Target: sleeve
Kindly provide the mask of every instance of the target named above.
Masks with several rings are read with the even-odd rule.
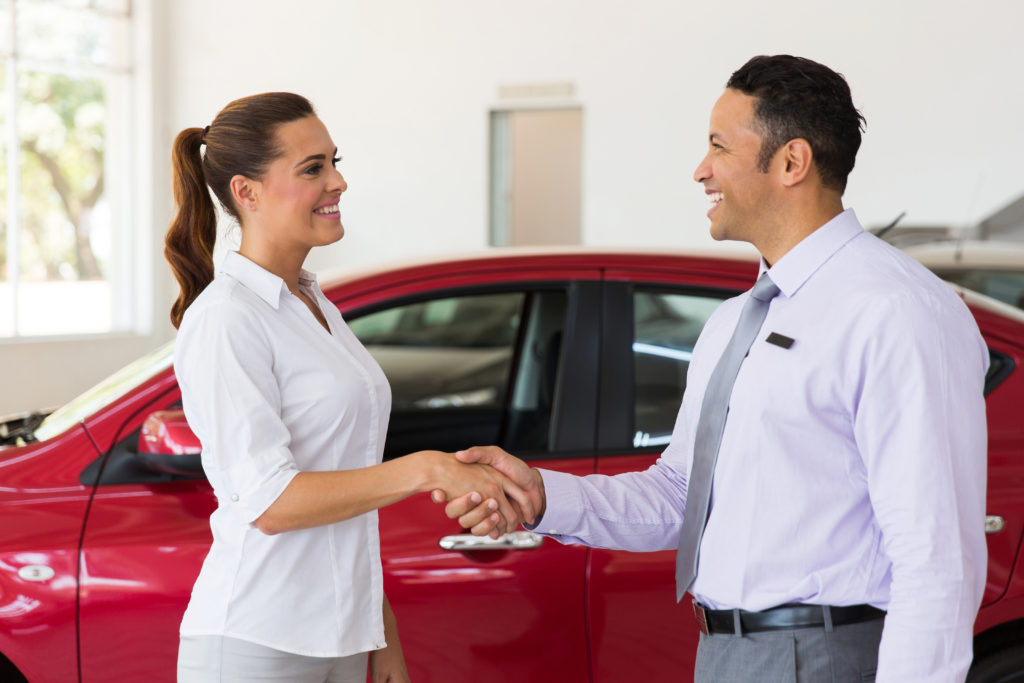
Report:
[[[203,467],[221,506],[235,513],[246,523],[252,523],[277,499],[298,472],[290,448],[290,433],[282,420],[280,388],[274,373],[274,355],[269,341],[253,315],[227,302],[218,302],[188,315],[179,332],[175,352],[175,370],[182,391],[183,405],[187,420],[201,442]]]
[[[931,295],[922,306],[921,296],[904,295],[877,309],[873,336],[861,357],[860,391],[855,405],[854,434],[867,471],[869,494],[891,568],[890,600],[879,653],[878,682],[963,681],[972,658],[972,630],[984,586],[987,557],[984,529],[986,481],[986,423],[983,387],[988,361],[987,350],[971,314],[959,300],[947,301]]]
[[[544,481],[547,504],[544,516],[535,525],[534,532],[551,536],[562,543],[581,543],[592,547],[636,551],[670,550],[677,547],[685,502],[685,478],[663,456],[646,471],[619,474],[614,476],[594,475],[579,477],[553,471],[539,470]]]

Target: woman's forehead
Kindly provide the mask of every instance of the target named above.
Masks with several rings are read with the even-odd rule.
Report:
[[[281,149],[283,156],[287,158],[294,157],[302,158],[314,153],[332,153],[335,146],[326,127],[318,117],[312,116],[279,125],[276,132],[277,141]]]

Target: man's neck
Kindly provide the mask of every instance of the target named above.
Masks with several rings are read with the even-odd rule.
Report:
[[[769,266],[777,262],[788,252],[812,233],[836,217],[844,210],[840,197],[836,195],[833,200],[829,198],[819,202],[796,204],[780,219],[778,229],[765,236],[759,243],[754,245]]]

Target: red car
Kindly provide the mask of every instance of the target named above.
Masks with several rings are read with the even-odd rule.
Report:
[[[472,444],[497,443],[541,466],[582,475],[644,469],[653,463],[669,437],[684,387],[690,352],[704,322],[719,301],[751,286],[757,270],[752,261],[678,255],[587,251],[505,252],[481,257],[438,261],[325,282],[323,288],[388,374],[395,398],[385,457],[423,448],[457,449]],[[198,465],[197,443],[183,420],[168,344],[44,419],[30,415],[0,426],[0,523],[0,680],[43,682],[173,681],[179,622],[211,537],[207,519],[216,503]],[[564,546],[523,531],[494,540],[467,537],[423,494],[380,511],[386,591],[396,612],[413,681],[677,681],[692,670],[698,631],[688,604],[674,601],[674,552],[632,553]],[[989,416],[988,579],[976,630],[974,681],[995,681],[1024,670],[1024,571],[1016,565],[1024,523],[1024,312],[964,291],[994,359],[986,387]]]

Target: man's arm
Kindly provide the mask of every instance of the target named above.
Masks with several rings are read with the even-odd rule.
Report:
[[[882,551],[892,565],[890,600],[879,655],[878,681],[963,681],[972,658],[972,628],[985,583],[986,549],[983,530],[986,475],[986,433],[983,385],[988,355],[969,312],[928,297],[924,306],[919,298],[899,297],[877,310],[879,330],[865,350],[861,392],[855,410],[854,434],[867,471],[869,496],[883,537]]]
[[[538,513],[533,530],[553,537],[562,542],[582,543],[590,546],[638,551],[672,549],[676,547],[685,503],[685,478],[663,458],[646,471],[609,476],[597,475],[578,477],[558,472],[532,469],[521,460],[494,446],[474,448],[459,452],[456,457],[463,462],[488,464],[496,468],[529,495]],[[445,510],[450,518],[458,517],[461,525],[480,535],[489,533],[491,514],[484,506],[474,504],[466,495],[450,502]],[[440,502],[443,498],[435,494],[434,500]]]

